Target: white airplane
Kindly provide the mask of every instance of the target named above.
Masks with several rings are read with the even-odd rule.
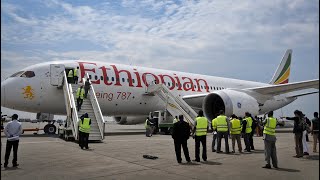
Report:
[[[273,77],[269,83],[263,83],[218,77],[195,74],[150,68],[141,67],[102,62],[87,61],[83,60],[61,61],[54,61],[33,65],[15,73],[1,83],[1,106],[13,109],[37,113],[38,112],[44,112],[59,115],[66,115],[66,109],[63,91],[54,86],[54,81],[52,65],[62,65],[67,70],[79,67],[80,75],[80,84],[86,73],[89,73],[103,116],[113,116],[116,121],[121,124],[132,124],[143,122],[148,114],[153,111],[165,109],[165,103],[156,96],[144,96],[146,88],[150,82],[162,83],[166,85],[174,95],[179,96],[188,104],[196,110],[202,109],[208,119],[212,119],[220,109],[224,110],[227,115],[235,114],[242,117],[245,112],[250,112],[253,116],[260,115],[272,110],[276,110],[285,106],[296,100],[298,96],[302,96],[319,92],[302,93],[294,95],[290,93],[295,91],[314,88],[319,90],[319,79],[305,81],[292,83],[288,83],[289,80],[292,50],[287,50]]]

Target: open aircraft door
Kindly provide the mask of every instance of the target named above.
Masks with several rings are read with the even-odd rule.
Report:
[[[51,64],[50,67],[50,81],[51,85],[56,86],[62,86],[63,76],[63,74],[65,70],[65,66],[62,64]]]

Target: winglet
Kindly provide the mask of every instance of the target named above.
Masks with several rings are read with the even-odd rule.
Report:
[[[290,70],[291,60],[292,54],[292,50],[290,49],[288,49],[282,59],[281,62],[278,67],[276,71],[273,76],[273,77],[269,83],[270,84],[274,84],[276,85],[281,84],[285,84],[289,82]]]

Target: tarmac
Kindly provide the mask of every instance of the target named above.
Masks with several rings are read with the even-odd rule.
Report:
[[[265,169],[261,167],[265,165],[264,156],[264,145],[262,137],[254,137],[255,151],[251,153],[219,154],[211,152],[211,147],[212,135],[208,133],[207,140],[207,148],[208,160],[199,162],[186,163],[183,153],[182,154],[183,164],[178,164],[175,157],[173,141],[170,135],[154,135],[151,137],[145,137],[142,125],[132,126],[108,125],[106,129],[110,131],[106,133],[105,140],[100,143],[89,143],[89,150],[81,150],[77,143],[60,139],[55,135],[50,136],[41,134],[33,135],[32,132],[27,132],[21,136],[18,154],[18,159],[19,167],[13,168],[11,163],[12,157],[12,153],[9,162],[9,167],[5,168],[1,165],[1,179],[10,180],[39,180],[37,179],[61,180],[66,179],[71,180],[75,179],[80,180],[90,179],[95,180],[110,179],[114,180],[123,179],[185,179],[230,179],[235,180],[246,179],[272,180],[285,179],[301,179],[314,180],[319,179],[319,153],[312,153],[312,138],[310,134],[308,144],[311,151],[310,155],[299,159],[291,156],[295,155],[293,134],[286,131],[281,131],[284,133],[277,133],[277,152],[279,164],[279,169]],[[188,142],[191,159],[194,159],[194,141],[191,137]],[[1,139],[2,143],[1,162],[4,163],[4,155],[6,140],[2,133]],[[147,155],[158,156],[155,160],[143,158],[143,155]],[[229,145],[231,150],[231,141],[229,138]],[[222,143],[222,149],[224,152],[224,143]]]

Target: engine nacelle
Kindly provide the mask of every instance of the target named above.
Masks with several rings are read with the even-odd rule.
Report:
[[[143,116],[115,116],[113,117],[114,121],[115,121],[119,124],[124,125],[128,125],[139,124],[144,123],[146,119],[149,116],[147,115]]]
[[[253,117],[254,116],[259,114],[259,105],[256,99],[249,95],[245,93],[237,91],[231,90],[226,90],[228,89],[224,90],[223,90],[208,94],[204,99],[203,102],[202,106],[205,116],[211,121],[219,112],[219,110],[224,110],[226,116],[230,117],[233,113],[234,114],[239,117],[244,117],[246,111],[247,112],[251,113]]]

